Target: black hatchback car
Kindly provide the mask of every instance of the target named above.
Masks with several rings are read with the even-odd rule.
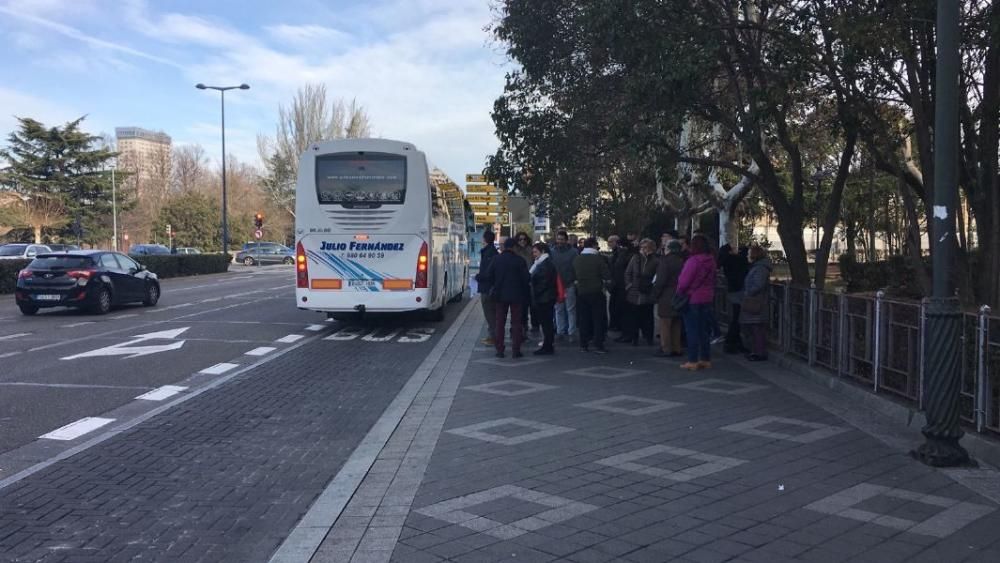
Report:
[[[94,250],[80,250],[64,253],[52,253],[40,254],[25,268],[19,272],[15,293],[16,303],[24,315],[34,315],[41,308],[62,306],[84,308],[98,314],[105,314],[115,305],[134,302],[140,302],[147,306],[155,306],[160,296],[160,286],[157,276],[132,259],[120,253]]]

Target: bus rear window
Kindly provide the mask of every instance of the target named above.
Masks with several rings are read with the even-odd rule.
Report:
[[[406,156],[380,153],[344,153],[340,154],[317,156],[316,161],[316,184],[319,204],[340,204],[346,207],[366,207],[387,204],[403,204],[405,194],[406,164]]]

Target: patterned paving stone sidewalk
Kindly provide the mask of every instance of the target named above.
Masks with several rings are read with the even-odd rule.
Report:
[[[653,359],[648,348],[619,347],[603,358],[564,347],[554,357],[496,360],[489,349],[477,345],[478,331],[469,331],[455,345],[462,353],[423,390],[312,561],[522,561],[614,561],[881,562],[1000,561],[1000,512],[996,503],[963,486],[941,471],[930,469],[817,406],[759,377],[742,363],[718,357],[714,369],[693,374],[679,370],[677,362]]]

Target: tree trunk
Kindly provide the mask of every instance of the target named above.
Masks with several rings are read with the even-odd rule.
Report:
[[[40,225],[33,226],[34,236],[34,244],[42,244],[42,226]]]
[[[841,155],[840,161],[832,190],[823,216],[822,233],[822,240],[816,254],[814,280],[815,286],[820,289],[825,288],[826,275],[828,267],[830,250],[832,245],[834,232],[841,215],[841,209],[843,194],[850,168],[850,164],[854,155],[857,138],[857,133],[852,130],[847,135],[845,147]]]
[[[738,249],[738,215],[735,210],[726,205],[719,208],[719,241],[720,247],[728,243],[733,249]]]
[[[802,287],[809,287],[810,278],[806,251],[802,233],[803,218],[799,213],[798,216],[780,218],[777,229],[788,263],[793,284]]]
[[[858,231],[855,224],[852,222],[847,222],[845,229],[845,233],[847,253],[852,259],[857,260],[857,243]]]
[[[908,259],[912,270],[916,276],[922,295],[931,296],[931,276],[923,261],[919,217],[917,213],[917,202],[911,189],[904,178],[899,179],[899,188],[907,221]]]

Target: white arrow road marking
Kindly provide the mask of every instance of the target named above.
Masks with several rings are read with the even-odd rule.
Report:
[[[116,419],[93,417],[86,417],[43,435],[39,438],[65,441],[72,440],[108,424]]]
[[[179,393],[187,389],[187,387],[181,386],[165,385],[141,395],[135,398],[137,399],[153,401],[161,401]]]
[[[184,327],[178,329],[174,329],[139,335],[134,336],[131,341],[61,358],[63,360],[69,360],[88,357],[117,356],[124,356],[131,358],[179,349],[185,344],[184,340],[173,342],[169,344],[159,345],[135,346],[135,345],[149,340],[160,339],[175,339],[191,327]]]

